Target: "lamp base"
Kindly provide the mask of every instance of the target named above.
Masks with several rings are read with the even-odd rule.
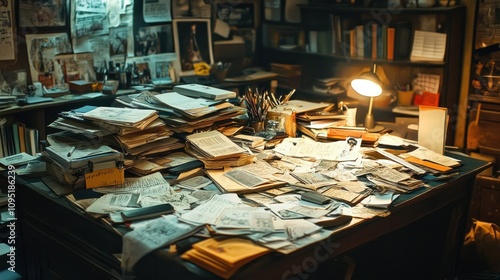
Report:
[[[376,125],[372,128],[366,128],[367,131],[371,133],[375,133],[380,132],[385,129],[384,128],[384,127],[380,125]]]

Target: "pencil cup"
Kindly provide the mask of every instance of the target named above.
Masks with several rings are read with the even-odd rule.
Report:
[[[210,70],[210,74],[219,82],[224,82],[224,81],[226,78],[228,71],[228,69],[226,68],[222,69],[218,69],[215,67],[211,67]]]
[[[264,121],[251,121],[250,124],[250,126],[254,129],[255,133],[263,131],[265,129],[265,125]]]
[[[401,106],[410,106],[412,105],[413,97],[414,92],[412,90],[410,91],[404,91],[398,90],[397,94],[397,98],[398,100],[397,104]]]

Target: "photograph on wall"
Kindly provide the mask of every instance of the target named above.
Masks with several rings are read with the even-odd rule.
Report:
[[[202,18],[211,18],[211,5],[203,0],[172,0],[172,12],[174,18],[195,17]]]
[[[96,80],[96,75],[94,67],[93,57],[93,53],[80,53],[78,54],[62,54],[54,56],[54,72],[53,77],[55,82],[55,86],[65,86],[71,81],[78,80],[82,80],[92,82]]]
[[[123,56],[128,56],[129,38],[129,33],[131,34],[130,28],[127,26],[120,26],[122,27],[110,28],[109,39],[109,45],[110,57],[118,55]]]
[[[46,0],[19,0],[19,27],[58,27],[66,25],[66,19],[68,10],[66,5],[67,1]]]
[[[173,40],[172,31],[172,27],[170,23],[166,25],[152,26],[142,27],[138,28],[134,37],[134,50],[135,56],[143,56],[155,54],[166,53],[170,53],[174,52]]]
[[[213,56],[211,36],[210,19],[174,19],[173,23],[174,27],[174,40],[176,53],[180,64],[180,76],[194,75],[194,64],[203,62],[209,65],[213,64]]]
[[[475,41],[474,45],[475,49],[473,55],[473,63],[471,71],[471,75],[470,92],[476,94],[481,98],[481,96],[499,98],[500,96],[500,16],[498,7],[499,5],[499,0],[491,1],[481,1],[477,3],[478,7],[477,10],[475,30]]]
[[[169,22],[172,20],[171,9],[171,0],[152,0],[154,1],[147,0],[143,0],[143,14],[144,22],[148,23],[157,22]]]
[[[50,34],[26,34],[26,40],[27,48],[31,79],[32,82],[46,80],[44,77],[50,76],[54,71],[54,57],[58,54],[67,53],[71,53],[72,49],[68,34],[66,33],[52,33]]]
[[[235,5],[224,2],[222,3],[217,3],[217,18],[222,20],[231,26],[242,28],[254,28],[254,15],[255,15],[253,3],[239,3]]]
[[[0,60],[14,60],[16,56],[16,51],[14,35],[14,28],[15,26],[13,21],[12,0],[5,0],[0,2],[0,48],[3,52],[0,52]]]
[[[0,94],[14,95],[19,96],[25,95],[27,92],[27,75],[25,70],[12,70],[14,71],[9,71],[1,73],[0,78]]]

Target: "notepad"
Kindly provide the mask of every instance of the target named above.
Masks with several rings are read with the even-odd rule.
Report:
[[[445,53],[446,47],[446,39],[447,35],[445,33],[429,32],[425,31],[415,30],[412,50],[410,59],[413,61],[443,61]]]

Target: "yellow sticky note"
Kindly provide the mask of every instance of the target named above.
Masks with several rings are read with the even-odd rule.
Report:
[[[109,168],[98,170],[85,174],[85,184],[87,189],[92,188],[110,186],[117,185],[121,185],[125,183],[124,174],[124,168],[111,167],[113,168]]]

